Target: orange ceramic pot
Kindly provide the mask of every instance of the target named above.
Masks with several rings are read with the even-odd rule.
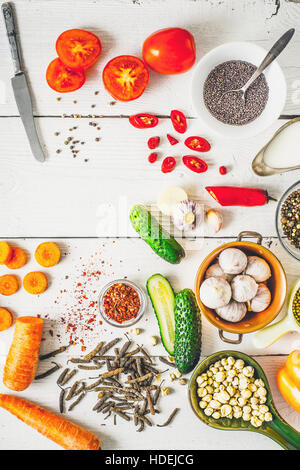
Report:
[[[287,282],[284,270],[280,262],[274,254],[269,250],[261,245],[262,240],[262,236],[255,232],[250,232],[246,231],[239,234],[237,241],[225,244],[212,251],[203,261],[197,273],[195,285],[195,293],[200,308],[207,320],[219,329],[219,334],[222,340],[229,343],[237,344],[241,343],[243,334],[253,332],[264,327],[274,320],[283,306],[285,301],[287,290]],[[267,282],[269,288],[272,296],[271,303],[267,309],[258,313],[248,312],[242,321],[236,323],[232,323],[224,320],[218,316],[214,310],[208,308],[201,302],[199,292],[201,284],[205,278],[205,274],[209,266],[217,261],[218,255],[225,249],[230,247],[240,248],[246,255],[255,255],[264,258],[270,267],[272,275]],[[240,335],[236,340],[226,338],[223,334],[224,331]],[[242,241],[243,237],[250,237],[257,237],[257,242]]]

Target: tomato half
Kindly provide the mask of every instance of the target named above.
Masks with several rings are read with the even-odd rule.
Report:
[[[176,74],[184,72],[191,68],[195,61],[195,44],[193,36],[187,30],[179,28],[166,28],[158,31],[149,36],[145,41],[143,45],[143,57],[146,63],[154,70],[163,74]]]
[[[185,144],[189,149],[200,152],[206,152],[210,150],[211,146],[209,142],[205,139],[201,137],[195,136],[190,136],[192,137],[188,137],[185,141]]]
[[[161,171],[164,173],[168,173],[173,171],[176,165],[176,161],[174,157],[166,157],[163,161],[161,167]]]
[[[49,64],[46,73],[46,79],[49,86],[54,90],[61,93],[71,92],[81,88],[85,81],[85,74],[83,70],[72,70],[66,67],[60,59],[56,58]]]
[[[139,113],[141,114],[136,114],[129,117],[129,120],[130,124],[139,129],[145,129],[154,127],[158,124],[158,120],[159,121],[157,117],[151,114],[145,113]]]
[[[197,157],[186,155],[188,156],[183,156],[182,160],[185,166],[191,170],[197,173],[202,173],[207,171],[208,167],[208,166],[205,161],[202,160]]]
[[[130,101],[136,99],[142,95],[147,85],[149,78],[149,72],[143,61],[138,58],[133,56],[124,55],[116,57],[108,62],[103,71],[103,80],[106,90],[116,99],[122,101]]]
[[[101,52],[101,43],[98,37],[92,33],[81,29],[72,29],[64,32],[59,36],[56,42],[56,48],[58,56],[67,67],[74,69],[86,69],[92,66],[98,58]]]
[[[180,111],[176,110],[172,110],[170,115],[171,121],[175,130],[176,131],[180,133],[185,133],[185,132],[187,129],[187,123],[185,115]]]

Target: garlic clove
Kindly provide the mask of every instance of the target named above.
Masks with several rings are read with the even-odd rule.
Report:
[[[214,209],[210,209],[206,214],[206,217],[207,221],[214,231],[216,233],[221,229],[223,224],[223,220],[222,216],[219,212]]]
[[[258,285],[258,289],[256,295],[251,301],[250,306],[250,310],[253,312],[261,312],[267,309],[271,301],[271,293],[267,286],[262,283]]]
[[[236,302],[235,300],[231,300],[226,306],[216,309],[216,313],[223,319],[230,322],[236,323],[242,320],[245,316],[247,312],[247,308],[245,303]]]
[[[249,301],[253,299],[257,293],[258,285],[252,277],[247,275],[238,275],[233,278],[231,285],[232,291],[232,298],[238,302],[245,302]]]
[[[204,305],[209,308],[214,309],[222,307],[228,304],[230,300],[232,295],[232,291],[229,283],[224,279],[220,277],[211,277],[202,282],[200,289],[200,298]]]
[[[193,224],[195,220],[195,214],[192,212],[187,212],[189,213],[185,214],[184,219],[185,223],[188,224]]]
[[[271,277],[271,271],[269,266],[267,262],[262,258],[255,256],[249,256],[245,274],[249,275],[255,279],[255,281],[259,282],[263,282],[267,280],[267,279]]]
[[[225,273],[232,274],[239,274],[244,271],[246,267],[248,262],[247,257],[244,252],[239,249],[235,248],[227,248],[220,253],[219,258],[219,264]]]

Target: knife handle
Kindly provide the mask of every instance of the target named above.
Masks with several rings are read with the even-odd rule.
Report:
[[[1,7],[5,23],[8,38],[10,46],[10,49],[13,61],[14,71],[16,75],[22,72],[21,58],[19,45],[17,35],[16,27],[15,25],[14,14],[12,6],[10,3],[3,3]]]

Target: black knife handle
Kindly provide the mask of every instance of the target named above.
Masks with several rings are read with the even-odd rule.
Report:
[[[22,72],[22,68],[20,50],[18,41],[16,28],[14,18],[14,14],[13,9],[11,3],[3,3],[1,7],[4,19],[11,52],[15,74],[18,74]]]

